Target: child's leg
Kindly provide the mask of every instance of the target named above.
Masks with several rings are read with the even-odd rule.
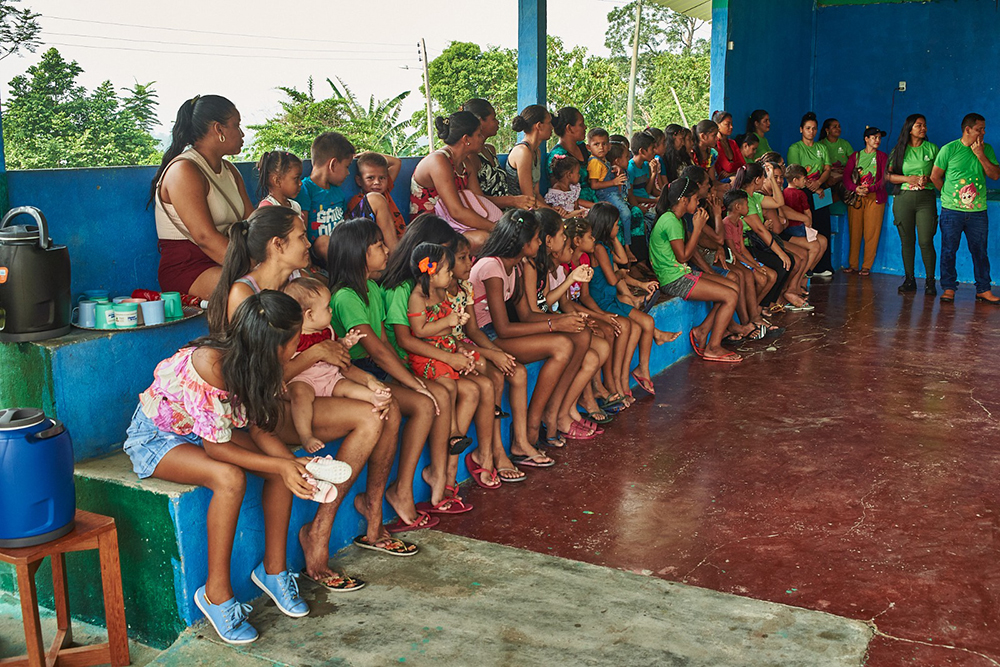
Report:
[[[206,487],[212,491],[206,518],[208,555],[207,564],[206,596],[211,604],[221,604],[233,597],[230,574],[231,557],[237,522],[246,486],[245,472],[239,467],[212,459],[201,447],[191,444],[182,444],[170,450],[156,467],[152,477],[179,483]]]
[[[515,356],[521,364],[545,360],[528,406],[526,423],[529,442],[537,442],[542,416],[556,386],[571,361],[574,351],[573,343],[568,335],[554,333],[510,338],[498,338],[495,342],[501,349]]]
[[[344,377],[334,387],[332,391],[332,396],[352,399],[369,403],[373,402],[375,393],[367,387]]]
[[[585,328],[582,332],[574,334],[564,334],[570,339],[572,347],[572,355],[568,364],[552,393],[545,412],[545,423],[553,429],[558,429],[563,405],[574,379],[579,375],[580,369],[589,350],[592,336],[590,329]],[[536,384],[536,392],[538,388]]]
[[[704,275],[693,287],[689,296],[690,300],[714,302],[714,306],[706,319],[697,327],[693,329],[695,340],[704,350],[707,357],[721,357],[729,354],[720,344],[729,326],[735,309],[738,296],[736,290],[728,285],[704,279]]]
[[[573,379],[560,408],[558,423],[560,431],[566,432],[572,427],[573,423],[582,419],[576,406],[581,395],[610,353],[610,347],[602,338],[592,337],[591,342],[591,349],[587,351],[579,371]]]
[[[412,523],[418,519],[413,497],[413,480],[419,458],[433,426],[437,420],[444,419],[447,424],[451,417],[451,407],[447,400],[447,393],[432,382],[426,384],[437,400],[441,415],[435,416],[434,405],[429,397],[394,383],[391,388],[394,399],[398,404],[402,415],[408,418],[399,441],[399,466],[396,480],[390,484],[385,493],[385,498],[404,522]],[[432,479],[427,481],[432,485],[432,497],[435,492],[441,495],[433,502],[438,502],[443,499],[444,485],[444,472],[447,455],[447,439],[442,443],[431,443]],[[435,451],[442,447],[444,451]]]
[[[494,407],[500,403],[496,400],[495,385],[488,376],[479,374],[472,374],[462,379],[476,389],[475,421],[478,445],[472,456],[485,470],[508,468],[503,472],[497,472],[502,478],[518,478],[524,475],[516,471],[503,450],[502,441],[499,441],[499,420],[495,417]],[[482,482],[489,483],[489,475],[482,478]]]
[[[315,399],[315,392],[311,385],[304,382],[292,382],[288,385],[287,393],[291,403],[293,424],[304,448],[311,454],[323,448],[324,443],[313,436],[312,430],[313,410],[313,403]]]
[[[625,396],[629,387],[628,376],[632,354],[638,342],[638,327],[633,324],[629,318],[617,318],[622,329],[615,341],[613,349],[614,365],[614,372],[611,381],[614,392],[620,396]]]

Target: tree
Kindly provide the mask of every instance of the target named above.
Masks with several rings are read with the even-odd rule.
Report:
[[[687,16],[647,0],[643,5],[639,39],[640,53],[654,55],[663,51],[679,54],[688,54],[697,49],[706,49],[707,40],[695,38],[696,33],[706,22]],[[637,2],[634,0],[626,5],[614,9],[609,12],[605,44],[611,51],[613,57],[631,57]]]
[[[401,156],[411,155],[415,150],[417,143],[409,121],[400,121],[402,103],[410,93],[406,91],[388,100],[378,100],[372,95],[367,105],[361,104],[351,90],[338,78],[339,86],[327,78],[331,91],[330,97],[318,100],[314,93],[313,82],[311,77],[304,92],[292,87],[279,87],[289,99],[280,102],[282,111],[260,125],[249,126],[255,133],[254,139],[245,152],[245,156],[256,161],[263,152],[277,149],[285,150],[304,157],[309,155],[313,139],[322,132],[337,131],[348,137],[360,151],[369,150]]]
[[[682,118],[671,92],[672,86],[676,93],[689,123],[693,124],[698,121],[709,117],[710,60],[707,56],[661,53],[653,58],[653,67],[656,73],[643,99],[640,112],[647,125],[654,125],[661,128],[670,123],[682,123]]]
[[[41,43],[38,37],[40,29],[37,19],[40,15],[27,9],[16,9],[14,5],[18,4],[21,0],[0,0],[0,60],[19,52],[21,48],[33,53]]]
[[[156,96],[151,83],[137,83],[120,98],[111,81],[102,82],[90,95],[76,80],[83,70],[76,61],[66,61],[54,47],[43,53],[41,61],[10,81],[10,95],[4,109],[3,133],[8,167],[15,169],[151,164],[159,162],[158,144],[149,131],[155,120]]]

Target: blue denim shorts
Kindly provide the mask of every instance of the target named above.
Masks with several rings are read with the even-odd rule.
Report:
[[[352,364],[356,367],[374,376],[377,381],[384,382],[390,382],[392,379],[387,372],[380,367],[371,357],[367,356],[352,360]]]
[[[196,434],[180,435],[159,429],[145,414],[140,407],[137,407],[127,430],[127,438],[123,446],[124,451],[131,459],[134,472],[142,479],[150,477],[163,457],[171,450],[181,444],[191,444],[202,447],[202,438]]]
[[[497,332],[495,330],[494,326],[491,322],[480,328],[483,333],[492,341],[496,340],[498,336]]]

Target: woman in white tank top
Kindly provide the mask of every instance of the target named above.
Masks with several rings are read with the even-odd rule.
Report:
[[[228,242],[227,233],[232,224],[246,218],[253,209],[242,178],[233,164],[223,157],[238,154],[244,144],[239,112],[229,100],[221,96],[205,95],[186,101],[179,109],[172,134],[172,141],[151,184],[149,203],[155,203],[155,218],[160,254],[159,279],[161,290],[182,292],[208,299],[218,281]]]

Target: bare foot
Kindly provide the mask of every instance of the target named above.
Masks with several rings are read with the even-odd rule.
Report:
[[[320,440],[312,436],[302,439],[303,446],[308,453],[313,454],[322,449],[326,445]]]
[[[414,523],[419,517],[412,496],[408,499],[401,498],[398,494],[397,484],[394,483],[387,488],[385,492],[385,499],[401,519],[408,524]]]
[[[310,535],[311,522],[302,526],[299,532],[299,541],[304,553],[305,563],[305,570],[309,577],[315,580],[321,580],[337,575],[328,565],[329,553],[328,545],[315,542]]]
[[[658,345],[674,341],[680,336],[680,332],[671,332],[663,331],[654,328],[654,341]]]
[[[354,499],[354,507],[365,519],[367,524],[366,537],[370,543],[374,543],[378,541],[387,539],[391,537],[389,533],[381,523],[381,516],[379,516],[377,521],[373,523],[372,518],[365,504],[366,498],[366,493],[358,493]]]

